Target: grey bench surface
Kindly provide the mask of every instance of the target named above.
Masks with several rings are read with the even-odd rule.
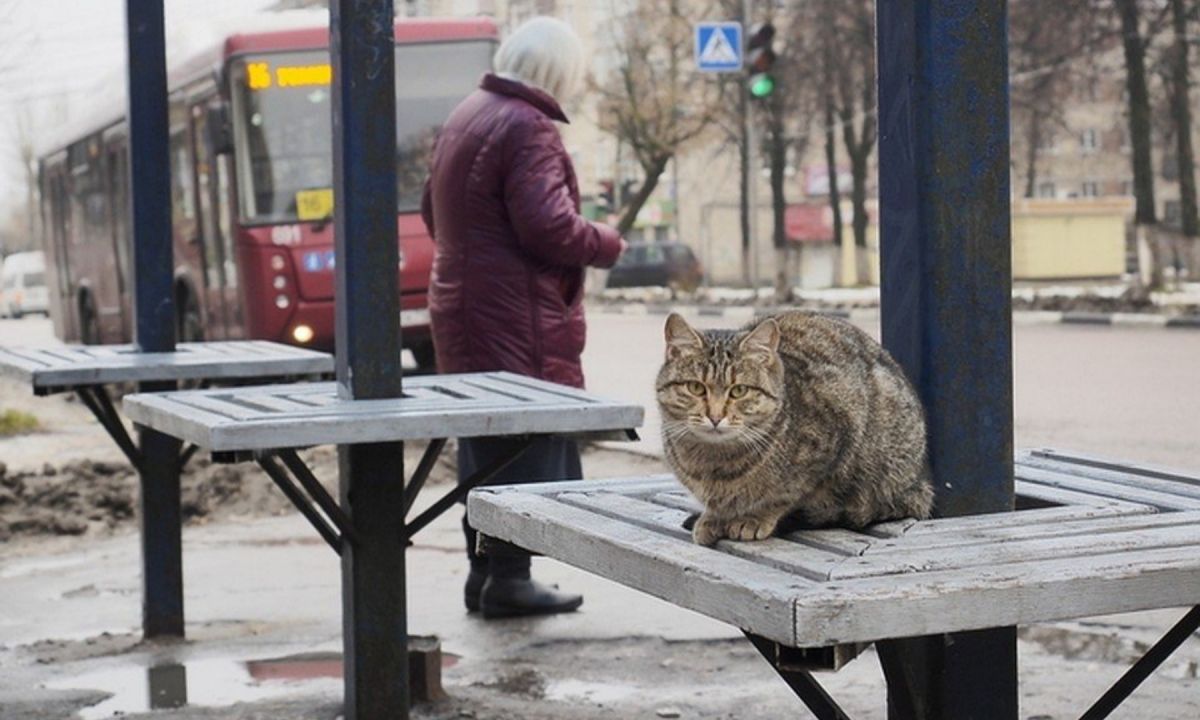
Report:
[[[631,430],[641,426],[644,412],[639,405],[605,400],[580,390],[509,373],[494,373],[407,377],[403,385],[405,398],[358,401],[339,397],[335,382],[128,395],[124,400],[125,414],[133,421],[214,451],[252,451],[326,444],[352,444],[437,438],[537,434],[581,434]]]
[[[1018,504],[1037,508],[962,518],[888,522],[857,532],[844,529],[804,530],[758,542],[721,541],[714,549],[695,545],[680,524],[699,505],[672,477],[479,488],[467,500],[472,524],[483,534],[555,558],[791,647],[818,647],[1200,603],[1200,477],[1043,450],[1019,454],[1016,469]]]
[[[179,343],[174,353],[143,353],[133,345],[70,345],[34,348],[0,347],[0,376],[31,384],[35,390],[64,390],[73,387],[113,383],[191,380],[225,380],[328,373],[334,370],[333,357],[327,353],[266,341],[242,341]]]

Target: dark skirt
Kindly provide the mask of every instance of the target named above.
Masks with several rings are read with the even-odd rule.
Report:
[[[551,437],[540,437],[518,458],[488,481],[487,485],[500,485],[582,479],[583,475],[578,447],[575,441]],[[461,484],[478,470],[510,452],[521,443],[520,439],[490,437],[486,438],[466,438],[458,440],[458,479]],[[476,534],[464,513],[463,526],[466,539],[467,554],[473,570],[504,577],[528,577],[530,564],[529,555],[504,554],[485,557],[476,555]]]

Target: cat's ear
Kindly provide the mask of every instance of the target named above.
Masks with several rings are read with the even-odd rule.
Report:
[[[671,313],[667,319],[664,330],[666,343],[666,359],[671,360],[682,354],[697,352],[703,349],[704,343],[703,337],[695,330],[677,313]]]
[[[774,318],[768,318],[759,324],[740,341],[739,348],[744,354],[761,354],[769,357],[774,356],[777,351],[780,340],[780,327]]]

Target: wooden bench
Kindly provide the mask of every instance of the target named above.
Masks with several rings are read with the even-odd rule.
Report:
[[[1021,453],[1016,464],[1017,511],[946,519],[889,521],[860,531],[841,529],[802,530],[760,542],[721,541],[714,549],[694,545],[682,522],[700,506],[671,476],[616,480],[479,488],[468,496],[469,519],[493,549],[510,544],[554,558],[733,625],[745,631],[818,717],[846,717],[807,672],[815,667],[836,668],[851,659],[864,644],[876,641],[1200,603],[1200,477],[1046,450]],[[1090,713],[1115,706],[1200,623],[1196,609],[1120,683]]]

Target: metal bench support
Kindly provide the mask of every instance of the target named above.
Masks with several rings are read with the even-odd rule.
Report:
[[[393,0],[335,0],[330,3],[330,46],[333,71],[333,173],[335,248],[335,328],[337,380],[341,396],[357,399],[396,398],[402,396],[397,217],[395,56]],[[342,546],[345,719],[408,720],[410,699],[407,630],[404,523],[403,456],[402,442],[338,446],[341,505],[355,529],[357,542]]]
[[[926,408],[937,514],[951,516],[1007,510],[1013,507],[1012,432],[1010,196],[1006,0],[899,0],[877,4],[880,153],[881,257],[881,314],[883,342],[916,385]],[[1016,720],[1017,715],[1016,628],[997,629],[900,641],[880,656],[887,668],[890,689],[910,694],[922,719]],[[891,718],[903,717],[893,704]]]
[[[1147,678],[1200,627],[1200,606],[1194,607],[1152,647],[1091,707],[1081,716],[1081,720],[1101,720],[1107,717],[1137,689],[1143,681]]]
[[[142,352],[170,352],[175,350],[175,318],[168,131],[168,109],[163,2],[126,2],[128,76],[128,119],[134,273],[135,341]],[[136,455],[124,444],[122,448],[140,471],[143,574],[143,631],[146,638],[184,636],[179,456],[181,443],[176,439],[149,429],[142,431],[140,453]],[[142,383],[138,390],[151,392],[173,389],[175,383]],[[121,424],[108,403],[106,428],[112,433]]]

